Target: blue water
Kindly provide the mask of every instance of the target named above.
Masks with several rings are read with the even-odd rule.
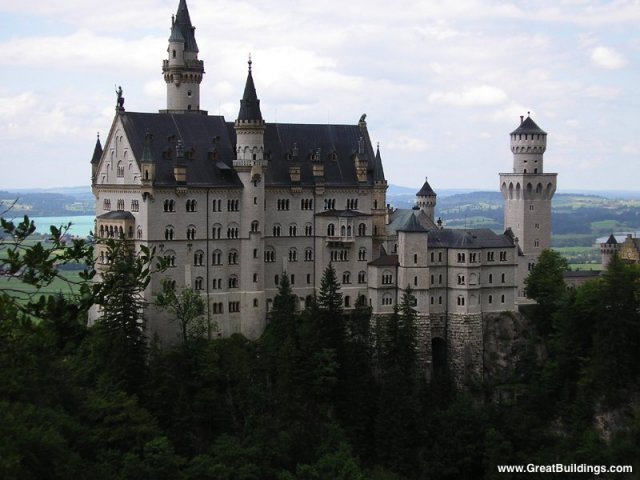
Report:
[[[68,231],[69,235],[77,236],[83,238],[89,235],[90,231],[94,230],[94,223],[95,217],[91,215],[86,215],[84,216],[69,216],[47,217],[28,217],[36,224],[36,232],[46,234],[50,232],[50,226],[54,225],[58,228],[69,223],[73,224]],[[21,221],[23,217],[15,217],[12,219],[16,223]]]

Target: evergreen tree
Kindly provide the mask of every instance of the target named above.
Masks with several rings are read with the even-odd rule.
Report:
[[[210,327],[205,320],[203,316],[205,312],[205,303],[202,297],[191,288],[184,288],[177,294],[169,282],[164,282],[162,293],[156,297],[156,305],[164,308],[173,314],[180,327],[182,341],[184,346],[188,346],[189,342],[195,339],[201,339],[206,332],[210,338]]]
[[[342,353],[343,349],[345,330],[343,315],[343,296],[341,292],[335,269],[331,262],[326,268],[323,273],[317,304],[321,319],[320,327],[320,331],[326,342],[327,347],[335,350],[336,354],[340,357]]]

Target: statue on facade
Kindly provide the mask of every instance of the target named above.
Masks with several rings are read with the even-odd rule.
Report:
[[[124,103],[123,90],[121,86],[118,86],[116,90],[117,98],[117,103],[116,108],[119,110],[124,110]]]

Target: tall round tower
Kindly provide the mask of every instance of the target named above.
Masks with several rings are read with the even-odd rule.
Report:
[[[187,112],[206,113],[200,110],[200,85],[204,72],[204,62],[198,59],[198,48],[195,38],[195,27],[192,26],[186,0],[180,0],[177,13],[172,19],[171,34],[169,38],[168,53],[168,58],[163,61],[163,73],[167,88],[167,109],[162,113],[183,113]]]
[[[539,173],[543,173],[543,156],[546,149],[547,137],[547,133],[540,129],[528,115],[526,119],[522,115],[520,118],[521,123],[519,127],[510,134],[510,140],[511,150],[514,158],[513,173],[535,174]]]
[[[617,240],[613,234],[611,234],[607,241],[600,244],[601,262],[601,267],[603,271],[607,269],[614,255],[618,252],[619,246]]]

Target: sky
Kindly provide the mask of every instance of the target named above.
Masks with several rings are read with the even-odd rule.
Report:
[[[640,190],[640,123],[633,118],[640,111],[640,0],[558,0],[516,1],[466,0],[348,0],[187,0],[206,74],[201,85],[201,108],[232,121],[237,115],[246,77],[248,53],[252,56],[254,78],[265,122],[355,124],[364,112],[372,142],[379,143],[387,180],[393,184],[419,188],[427,176],[432,187],[498,190],[498,173],[513,169],[508,135],[528,113],[548,135],[544,172],[558,172],[558,190]],[[67,0],[58,3],[47,0],[0,0],[0,49],[4,54],[0,70],[0,189],[90,185],[90,161],[98,132],[104,141],[114,118],[116,100],[115,85],[122,85],[127,111],[154,112],[166,107],[166,88],[160,68],[166,56],[171,19],[179,0]]]

